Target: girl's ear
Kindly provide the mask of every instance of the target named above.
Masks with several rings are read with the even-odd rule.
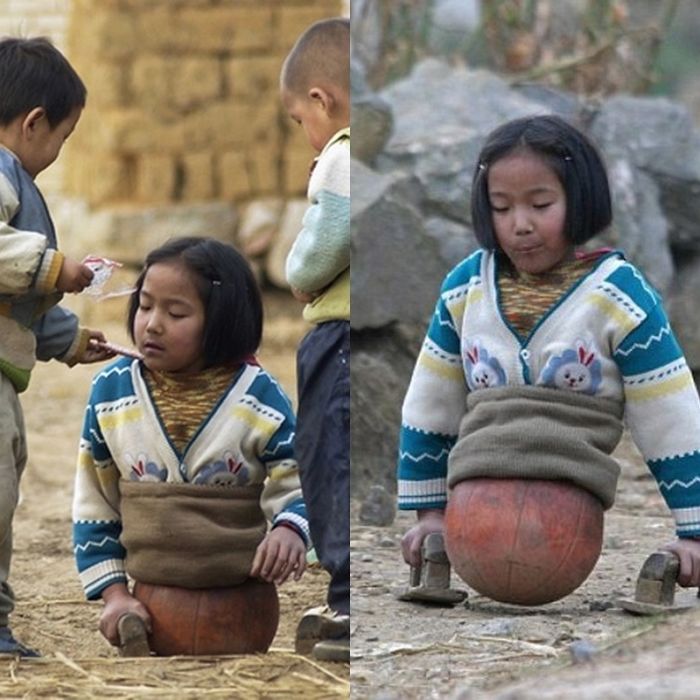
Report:
[[[319,104],[327,114],[331,113],[335,107],[335,99],[332,94],[323,88],[319,87],[313,87],[309,89],[308,94],[309,99]]]
[[[42,121],[43,120],[47,120],[46,110],[42,107],[35,107],[27,113],[22,122],[21,127],[23,136],[28,139],[31,139],[35,133],[37,128]]]

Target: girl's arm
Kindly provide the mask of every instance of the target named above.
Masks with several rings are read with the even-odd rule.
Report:
[[[144,605],[130,594],[125,583],[114,583],[104,588],[101,595],[105,604],[100,618],[99,627],[101,633],[111,644],[117,646],[120,642],[118,630],[118,622],[125,614],[133,613],[141,617],[145,624],[147,632],[151,632],[151,620],[149,612]]]
[[[95,415],[94,387],[93,394],[87,406],[82,434],[79,446],[78,464],[74,488],[73,511],[73,534],[74,552],[80,579],[88,599],[92,600],[100,598],[103,590],[115,583],[126,583],[127,579],[124,567],[125,551],[119,540],[122,528],[119,508],[118,471],[112,459]]]
[[[398,504],[400,509],[411,510],[445,509],[447,499],[446,477],[448,456],[456,440],[459,424],[465,412],[467,387],[461,360],[460,337],[457,329],[461,324],[461,319],[455,319],[444,301],[450,294],[452,283],[449,276],[444,285],[416,363],[402,409],[402,424],[399,439],[398,484]]]
[[[261,498],[261,506],[272,526],[270,531],[257,549],[250,575],[257,576],[280,585],[292,575],[295,580],[301,577],[306,565],[306,552],[311,543],[305,503],[302,496],[298,465],[294,455],[295,418],[289,401],[277,384],[261,376],[257,397],[279,415],[279,422],[276,430],[259,450],[257,457],[266,469],[267,477]]]
[[[700,537],[700,400],[690,371],[659,299],[648,308],[644,319],[616,348],[613,356],[622,374],[626,406],[626,421],[633,439],[643,456],[676,522],[677,541],[669,547],[678,554],[681,561],[680,582],[684,585],[700,585],[700,544],[694,540]]]

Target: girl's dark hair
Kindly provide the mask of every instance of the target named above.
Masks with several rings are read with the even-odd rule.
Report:
[[[584,134],[564,120],[556,116],[533,116],[510,121],[494,130],[489,136],[481,151],[472,182],[471,207],[473,229],[480,244],[486,249],[495,250],[498,246],[492,223],[492,212],[488,189],[488,170],[493,163],[519,149],[527,150],[541,157],[552,169],[562,184],[566,198],[566,214],[564,235],[574,244],[582,244],[609,226],[612,219],[611,197],[606,169],[596,148]]]
[[[139,298],[147,271],[153,264],[178,260],[194,275],[198,293],[205,310],[205,321],[203,337],[204,367],[240,362],[247,356],[255,352],[261,342],[263,319],[262,299],[258,285],[247,260],[232,246],[211,238],[193,237],[172,238],[163,245],[149,253],[130,299],[127,320],[127,330],[134,341],[134,321],[139,305]]]
[[[8,125],[17,117],[27,113],[38,106],[45,109],[48,122],[52,128],[56,126],[70,115],[74,109],[84,107],[87,93],[85,85],[67,60],[49,40],[43,37],[29,39],[15,38],[6,38],[0,41],[0,125]]]

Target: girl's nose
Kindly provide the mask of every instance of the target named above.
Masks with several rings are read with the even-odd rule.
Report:
[[[526,211],[516,210],[515,213],[515,219],[514,223],[515,227],[515,233],[518,235],[525,235],[533,232],[534,228]]]
[[[158,333],[161,331],[162,327],[159,314],[155,313],[151,313],[148,319],[146,326],[147,331],[153,333]]]

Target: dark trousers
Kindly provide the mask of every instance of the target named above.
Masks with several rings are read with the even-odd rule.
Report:
[[[348,321],[329,321],[318,325],[305,336],[300,345],[297,358],[298,398],[297,428],[295,448],[300,470],[302,489],[308,512],[311,535],[319,561],[331,577],[327,601],[332,609],[345,615],[350,613],[349,510],[350,448],[350,327]]]

